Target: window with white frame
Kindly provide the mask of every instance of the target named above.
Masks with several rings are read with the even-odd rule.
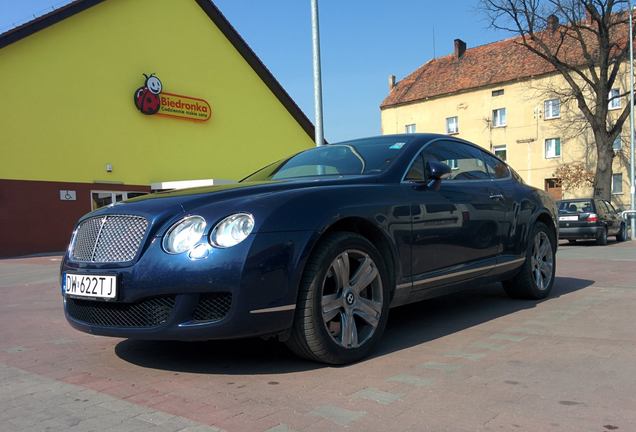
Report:
[[[611,109],[620,109],[621,107],[621,99],[619,96],[620,94],[620,90],[618,88],[614,88],[610,90],[609,95],[609,99],[608,108]]]
[[[620,151],[622,147],[622,141],[620,136],[621,135],[617,136],[613,142],[613,150],[616,151]]]
[[[623,192],[622,175],[622,173],[617,173],[612,175],[612,187],[611,185],[612,194],[622,194]]]
[[[496,145],[494,146],[493,147],[493,153],[498,157],[504,161],[506,161],[507,155],[507,146],[505,145]]]
[[[493,127],[501,127],[506,126],[506,108],[501,108],[497,109],[492,110],[492,121]]]
[[[446,126],[447,134],[455,134],[459,132],[458,129],[458,117],[456,116],[452,116],[454,117],[450,117],[446,118]]]
[[[416,124],[408,124],[406,125],[405,126],[405,133],[409,134],[413,134],[416,133]]]
[[[552,158],[557,158],[561,156],[561,145],[560,138],[550,138],[545,140],[545,159]]]
[[[544,119],[552,119],[560,117],[560,99],[550,99],[544,101]]]

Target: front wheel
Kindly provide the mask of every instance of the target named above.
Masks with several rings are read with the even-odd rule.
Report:
[[[297,355],[316,361],[332,364],[344,364],[354,362],[366,356],[382,336],[388,316],[390,297],[390,283],[384,260],[376,248],[365,238],[354,233],[339,232],[331,234],[323,240],[312,254],[306,266],[299,289],[298,305],[291,334],[287,342],[288,347]]]
[[[503,281],[504,288],[508,295],[514,298],[530,299],[537,300],[542,299],[548,296],[553,286],[556,266],[555,255],[556,249],[555,247],[556,243],[554,234],[543,222],[537,222],[532,230],[526,253],[526,261],[517,275],[513,278],[509,280]]]

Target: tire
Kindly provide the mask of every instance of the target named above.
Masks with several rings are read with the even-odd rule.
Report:
[[[550,293],[554,284],[556,265],[555,252],[556,254],[556,241],[554,233],[542,222],[536,222],[531,232],[528,243],[526,254],[526,260],[518,273],[511,279],[502,282],[504,289],[511,298],[538,300],[546,298]],[[538,249],[536,245],[538,240]]]
[[[608,235],[607,228],[605,227],[603,227],[597,239],[596,240],[596,244],[599,245],[607,245],[608,239]]]
[[[616,241],[619,242],[623,242],[627,240],[627,232],[626,225],[623,223],[622,223],[618,232],[616,236]]]
[[[323,239],[309,258],[303,274],[299,288],[297,308],[290,336],[286,344],[295,354],[310,360],[336,365],[355,362],[367,356],[381,337],[387,323],[392,283],[389,279],[384,259],[376,247],[365,238],[357,234],[348,232],[334,232]],[[367,270],[362,278],[358,271],[363,268]],[[356,287],[355,280],[361,282]]]

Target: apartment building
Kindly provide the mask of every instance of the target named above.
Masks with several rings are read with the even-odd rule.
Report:
[[[551,65],[531,53],[512,38],[468,49],[465,42],[456,38],[453,54],[432,59],[397,83],[393,75],[389,79],[389,94],[381,104],[382,134],[429,132],[454,135],[480,145],[508,162],[528,184],[547,190],[555,199],[591,195],[592,187],[565,190],[555,172],[560,165],[581,162],[593,173],[595,166],[595,146],[592,133],[584,128],[585,124],[575,102],[562,95],[567,84]],[[629,201],[629,127],[628,122],[614,144],[615,156],[613,164],[612,199],[617,206],[625,206]],[[628,75],[623,71],[611,92],[611,96],[622,95],[628,87]],[[617,117],[627,102],[627,97],[610,100],[610,118]]]

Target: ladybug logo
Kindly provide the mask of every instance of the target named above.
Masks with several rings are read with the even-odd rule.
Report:
[[[151,115],[158,112],[161,104],[159,95],[162,90],[162,84],[158,77],[153,74],[149,75],[143,74],[145,78],[144,86],[137,89],[134,94],[134,103],[138,110],[147,115]]]

